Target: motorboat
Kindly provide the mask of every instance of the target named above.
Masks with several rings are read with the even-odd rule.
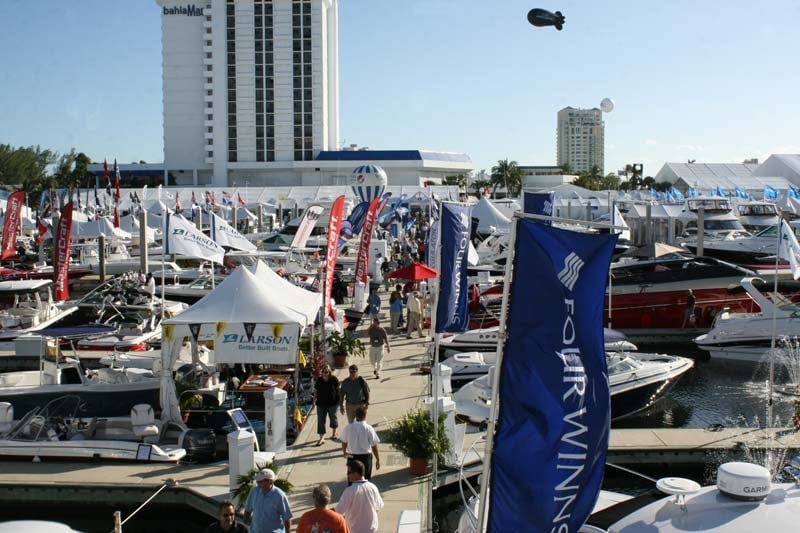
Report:
[[[608,525],[602,522],[602,512],[589,518],[588,524],[596,524],[592,531],[604,533],[641,533],[657,531],[661,533],[703,533],[721,531],[732,533],[749,533],[762,530],[777,531],[791,531],[797,528],[797,518],[800,514],[800,487],[796,481],[792,483],[773,483],[771,472],[762,466],[743,462],[729,462],[719,466],[715,485],[703,487],[691,480],[672,477],[659,479],[655,486],[666,495],[656,501],[632,510]],[[608,516],[618,515],[624,511],[625,506],[634,504],[636,499],[608,509]]]
[[[611,401],[611,419],[615,420],[630,416],[648,408],[668,393],[679,377],[692,368],[694,363],[691,359],[675,356],[654,353],[606,352]],[[472,423],[482,425],[489,421],[492,393],[491,388],[494,366],[487,366],[488,373],[468,383],[453,393],[457,414]]]
[[[465,504],[465,508],[460,515],[458,525],[455,533],[477,533],[477,529],[478,523],[477,516],[479,509],[479,497],[473,497]],[[604,510],[622,503],[632,500],[632,496],[608,490],[600,490],[594,506],[592,510],[592,514],[598,513]],[[591,526],[586,525],[577,531],[577,533],[597,533],[597,530]]]
[[[216,276],[212,279],[210,274],[196,279],[187,284],[170,284],[164,285],[163,292],[165,298],[173,301],[184,302],[189,304],[193,304],[205,296],[225,279],[221,276]]]
[[[79,396],[68,395],[55,398],[43,405],[34,407],[17,421],[13,423],[13,411],[8,409],[8,404],[0,404],[0,426],[7,426],[6,431],[0,433],[0,457],[21,457],[123,460],[145,462],[176,462],[186,457],[187,451],[179,445],[187,429],[174,424],[157,420],[150,404],[139,404],[133,405],[126,417],[98,417],[87,412],[86,403]]]
[[[13,348],[13,340],[23,334],[50,326],[74,313],[77,309],[75,302],[54,302],[52,292],[52,280],[40,280],[27,280],[5,281],[0,282],[0,305],[5,306],[0,312],[0,347]]]
[[[77,304],[87,319],[104,324],[113,324],[118,328],[114,333],[80,340],[77,345],[78,349],[91,350],[122,351],[143,351],[148,349],[148,343],[159,340],[161,335],[161,320],[178,314],[188,307],[186,303],[167,300],[146,293],[139,283],[138,277],[134,275],[124,275],[110,280],[87,294]]]
[[[496,352],[499,326],[494,327],[473,329],[465,332],[442,338],[439,345],[440,354],[446,357],[458,352]],[[604,328],[604,335],[605,347],[606,351],[637,350],[636,346],[627,340],[622,332]]]
[[[709,257],[670,256],[660,258],[612,263],[610,280],[605,301],[605,322],[624,333],[633,341],[665,342],[671,340],[688,340],[710,329],[716,315],[726,308],[733,312],[754,312],[758,310],[757,305],[741,287],[740,282],[742,278],[756,275],[751,270]]]
[[[24,413],[64,395],[74,395],[86,402],[89,416],[124,416],[128,414],[132,406],[141,403],[160,406],[160,379],[151,371],[137,368],[117,367],[102,367],[95,370],[85,371],[80,362],[73,358],[61,358],[53,359],[44,356],[40,361],[40,369],[0,373],[0,402],[8,402],[18,414]]]
[[[738,264],[746,265],[764,263],[771,264],[774,269],[775,258],[778,248],[778,234],[780,227],[777,223],[762,229],[756,234],[748,236],[726,236],[725,238],[713,239],[704,242],[703,249],[703,255],[713,257]],[[796,235],[800,234],[800,219],[788,223]],[[687,244],[688,249],[696,250],[696,244]]]
[[[756,286],[757,279],[762,289],[768,288],[759,278],[748,277],[741,280],[741,285],[749,296],[758,304],[760,311],[755,313],[738,313],[725,310],[717,316],[711,329],[706,333],[695,338],[694,342],[700,348],[709,352],[710,356],[714,358],[755,362],[759,362],[770,353],[774,338],[783,337],[795,338],[800,335],[800,305],[789,301],[781,295],[773,293],[771,299]],[[780,341],[776,343],[780,348]]]
[[[52,266],[45,263],[36,263],[30,268],[14,268],[0,267],[0,280],[7,281],[37,279],[54,279],[54,271]],[[68,272],[68,279],[72,281],[93,273],[90,269],[70,265]]]

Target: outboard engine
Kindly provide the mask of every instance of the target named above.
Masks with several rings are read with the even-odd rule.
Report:
[[[720,465],[717,476],[717,487],[722,494],[735,499],[745,501],[758,501],[767,497],[771,487],[771,476],[770,471],[759,465],[743,462],[731,462]]]
[[[187,452],[186,460],[190,462],[210,462],[215,460],[217,447],[215,434],[212,429],[201,428],[197,429],[190,429],[184,434],[182,446]]]

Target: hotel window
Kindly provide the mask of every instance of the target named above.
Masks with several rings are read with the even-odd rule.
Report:
[[[238,160],[237,145],[237,117],[236,94],[236,52],[235,39],[236,35],[235,30],[235,6],[233,0],[227,0],[226,5],[226,61],[228,81],[227,86],[227,114],[228,136],[228,160],[234,162]]]
[[[273,8],[272,0],[254,0],[254,37],[255,111],[256,133],[256,160],[262,162],[275,160],[274,145],[274,82],[273,77],[274,73]]]

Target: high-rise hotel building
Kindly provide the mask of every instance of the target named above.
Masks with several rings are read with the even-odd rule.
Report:
[[[339,133],[338,54],[338,0],[200,0],[195,3],[175,0],[156,0],[162,12],[164,157],[165,172],[171,183],[186,185],[228,186],[237,181],[242,185],[299,185],[297,175],[320,164],[313,162],[319,151],[337,150]]]
[[[568,162],[572,175],[588,171],[595,165],[600,169],[602,176],[604,168],[604,124],[601,110],[597,108],[589,109],[579,109],[567,107],[558,112],[557,142],[557,165],[562,166]]]

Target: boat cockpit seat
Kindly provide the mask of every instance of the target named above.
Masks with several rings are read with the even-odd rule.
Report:
[[[135,436],[143,440],[158,436],[159,430],[156,424],[153,408],[148,404],[137,404],[132,407],[131,412],[131,419],[132,429]]]
[[[0,402],[0,434],[6,433],[11,429],[13,425],[14,413],[13,405],[8,402]]]

